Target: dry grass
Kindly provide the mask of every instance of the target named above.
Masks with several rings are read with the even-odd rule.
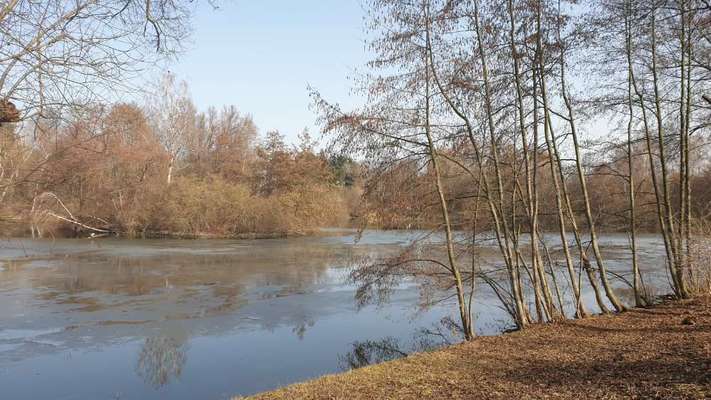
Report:
[[[462,344],[439,351],[413,355],[407,358],[322,378],[254,396],[254,399],[520,399],[536,398],[567,399],[598,398],[606,399],[639,398],[678,399],[711,399],[711,298],[705,297],[689,301],[673,302],[648,309],[637,309],[615,316],[600,316],[583,320],[533,327],[525,331],[494,337],[481,338],[471,343]]]

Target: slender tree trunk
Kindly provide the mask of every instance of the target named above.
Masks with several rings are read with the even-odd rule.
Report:
[[[679,193],[680,211],[680,220],[678,231],[680,245],[678,250],[680,255],[679,279],[685,288],[688,279],[685,275],[685,269],[691,274],[690,233],[691,218],[690,169],[690,150],[689,139],[692,107],[691,109],[692,89],[691,81],[692,71],[692,42],[691,38],[692,32],[690,22],[692,18],[691,11],[686,0],[679,0],[681,29],[679,37],[681,58],[680,73],[680,85],[681,89],[680,100],[680,163],[679,167],[680,173]]]
[[[501,253],[508,271],[512,300],[514,304],[514,320],[518,328],[522,329],[529,323],[528,316],[524,302],[524,298],[520,283],[519,271],[515,265],[513,252],[511,248],[507,232],[502,229],[502,219],[493,197],[488,175],[486,172],[487,166],[478,143],[474,135],[474,128],[468,117],[452,99],[447,92],[438,76],[431,44],[427,43],[429,54],[432,77],[440,93],[448,106],[463,122],[466,130],[467,136],[473,148],[476,162],[478,167],[482,173],[482,180],[480,181],[492,220],[494,224],[494,233]]]
[[[654,154],[652,148],[651,129],[649,119],[647,113],[647,107],[644,95],[638,86],[632,59],[633,50],[631,40],[630,45],[627,50],[628,72],[635,95],[638,99],[641,112],[644,131],[644,136],[649,165],[652,184],[655,197],[655,204],[657,211],[657,217],[665,248],[665,252],[667,256],[667,265],[672,282],[672,286],[675,293],[679,295],[673,264],[674,255],[671,244],[672,239],[669,234],[664,216],[661,196],[658,183],[657,168],[654,159]]]
[[[478,261],[476,252],[478,227],[477,225],[479,213],[479,208],[480,204],[479,199],[481,197],[482,189],[481,184],[477,184],[477,194],[474,207],[472,223],[472,249],[471,254],[470,289],[468,301],[468,315],[473,316],[472,306],[476,287],[476,275]],[[483,171],[480,170],[479,181],[480,183],[482,179]],[[475,334],[473,323],[472,324],[472,333]]]
[[[531,172],[531,162],[529,154],[529,145],[525,119],[523,95],[523,90],[521,82],[521,69],[515,37],[516,23],[512,0],[507,0],[507,6],[510,24],[509,35],[509,39],[514,70],[514,80],[516,91],[518,126],[521,136],[522,147],[525,169],[525,178],[526,184],[525,201],[527,205],[527,214],[529,219],[529,223],[531,246],[531,262],[534,267],[541,264],[540,250],[538,244],[538,222],[537,189],[535,178]],[[574,280],[572,285],[576,304],[576,316],[582,317],[586,315],[586,310],[579,300],[580,296],[580,292],[577,284]],[[572,268],[572,261],[568,250],[567,243],[563,244],[565,254],[566,262],[569,272],[573,277]],[[533,164],[533,170],[537,169],[537,165]],[[534,164],[537,155],[534,152]],[[562,314],[563,309],[559,310]]]
[[[666,226],[670,240],[669,243],[671,252],[672,272],[678,295],[683,298],[689,297],[681,272],[682,267],[678,249],[679,249],[678,237],[675,236],[673,211],[671,206],[668,176],[667,160],[661,102],[660,85],[658,74],[657,58],[656,29],[656,8],[652,11],[651,20],[651,49],[655,115],[656,120],[661,179],[661,189],[664,214],[666,221]]]
[[[472,340],[474,337],[471,320],[466,303],[462,279],[461,274],[456,262],[456,257],[453,246],[454,240],[449,215],[448,207],[441,178],[439,162],[433,138],[430,121],[431,106],[429,57],[426,53],[425,58],[425,125],[424,127],[427,140],[430,158],[434,171],[436,188],[445,229],[447,254],[450,270],[454,278],[462,327],[465,338],[465,340]],[[429,27],[429,5],[428,2],[425,11],[426,22]],[[427,38],[427,43],[430,44],[429,37],[430,33],[428,28],[426,32]]]
[[[680,23],[680,32],[679,36],[680,52],[680,74],[679,129],[679,188],[678,192],[679,210],[679,223],[677,229],[679,261],[678,278],[680,282],[685,282],[684,271],[689,261],[685,250],[687,239],[685,236],[686,228],[687,209],[690,205],[686,203],[687,198],[686,193],[686,182],[689,176],[687,170],[688,164],[686,158],[688,155],[688,138],[686,134],[688,130],[686,125],[687,121],[686,114],[687,83],[685,65],[687,63],[686,54],[687,40],[686,7],[685,0],[678,0],[679,5]]]
[[[484,84],[484,105],[486,116],[486,122],[489,136],[495,175],[498,197],[498,206],[501,211],[504,207],[504,200],[503,196],[504,192],[503,181],[501,173],[501,167],[493,117],[493,109],[491,89],[489,81],[487,59],[484,47],[479,17],[479,4],[478,0],[474,0],[474,22],[477,39],[477,45],[481,66],[482,80]],[[541,265],[533,265],[534,271],[540,277],[541,289],[546,310],[549,315],[555,306],[552,300],[552,296],[545,280],[545,276],[541,271]],[[507,225],[504,220],[503,229],[507,243],[511,234]],[[514,269],[518,269],[518,260],[515,256],[511,258],[515,261]],[[534,289],[534,294],[539,295]]]
[[[167,185],[171,185],[172,179],[173,170],[174,166],[175,158],[172,154],[169,161],[169,163],[167,177]]]
[[[586,179],[583,169],[580,153],[580,146],[577,134],[574,111],[569,97],[567,93],[567,88],[565,76],[565,49],[561,49],[561,92],[568,114],[568,120],[573,141],[573,147],[575,155],[575,163],[579,181],[581,186],[585,215],[590,235],[591,244],[598,268],[601,281],[607,297],[610,302],[617,311],[624,311],[625,307],[617,297],[612,288],[607,276],[606,266],[599,247],[595,225],[591,209]],[[537,24],[538,30],[537,41],[541,41],[542,32],[540,23],[541,19],[541,0],[539,0],[537,19]],[[545,88],[545,77],[541,75],[542,87]],[[539,56],[540,68],[543,69],[542,56]],[[559,32],[559,42],[561,41]]]
[[[685,138],[685,169],[686,176],[684,181],[685,183],[683,190],[685,197],[686,209],[685,228],[684,235],[686,243],[685,250],[686,254],[687,266],[689,273],[689,281],[693,283],[692,277],[693,269],[691,254],[691,225],[692,211],[690,179],[691,175],[690,165],[691,149],[689,143],[691,118],[692,112],[692,83],[693,63],[693,43],[690,31],[686,36],[687,65],[686,82],[687,87],[686,94],[686,114],[685,129],[683,133]],[[687,24],[693,19],[693,15],[688,15],[685,20]]]
[[[635,301],[635,305],[638,307],[645,305],[641,291],[641,275],[639,270],[637,252],[636,229],[636,216],[634,166],[633,157],[633,140],[632,131],[634,115],[632,96],[632,79],[628,69],[628,106],[629,116],[627,130],[628,189],[629,225],[631,248],[633,279],[633,286]],[[625,21],[625,35],[626,51],[628,58],[628,63],[631,63],[630,57],[631,53],[631,34],[629,18],[626,14]],[[625,13],[630,13],[627,9]]]
[[[591,266],[584,246],[581,239],[577,223],[568,192],[566,182],[564,177],[562,164],[553,132],[546,87],[544,71],[542,42],[540,38],[541,35],[537,35],[537,40],[534,73],[534,88],[539,87],[541,94],[541,101],[544,114],[543,116],[545,137],[551,163],[555,163],[558,169],[558,173],[555,172],[554,166],[551,166],[554,182],[559,182],[555,177],[559,175],[560,182],[559,191],[563,198],[568,216],[580,254],[582,264],[591,285],[593,289],[598,306],[603,313],[608,313],[609,311],[602,298],[596,280],[593,275]],[[540,33],[540,8],[537,14],[537,24],[538,30]]]

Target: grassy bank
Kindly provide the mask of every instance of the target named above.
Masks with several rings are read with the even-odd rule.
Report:
[[[295,399],[509,399],[532,398],[570,399],[593,398],[618,399],[626,398],[691,399],[711,398],[711,299],[707,297],[688,301],[671,302],[648,309],[637,309],[620,314],[532,327],[526,330],[496,337],[486,337],[438,351],[413,355],[407,358],[321,378],[252,397],[260,400]]]

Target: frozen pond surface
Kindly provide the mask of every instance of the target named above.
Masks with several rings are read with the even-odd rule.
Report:
[[[416,331],[431,327],[454,310],[446,304],[424,312],[415,312],[419,293],[417,287],[404,285],[395,292],[390,303],[382,307],[369,306],[357,311],[354,299],[354,287],[345,281],[352,256],[391,254],[422,233],[369,231],[356,244],[354,235],[334,231],[319,237],[247,241],[225,240],[40,240],[16,239],[0,241],[0,385],[3,399],[222,399],[266,390],[343,369],[343,356],[353,349],[353,342],[394,338],[406,347],[417,340]],[[640,238],[641,265],[648,283],[666,292],[663,268],[663,245],[655,236]],[[507,325],[507,318],[484,287],[478,294],[476,325],[479,334],[495,334]],[[627,274],[627,238],[623,235],[603,236],[602,244],[612,270]],[[483,253],[495,257],[493,247]]]

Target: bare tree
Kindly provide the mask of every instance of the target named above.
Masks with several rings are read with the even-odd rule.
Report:
[[[159,141],[163,146],[169,158],[167,172],[167,185],[171,184],[175,166],[180,157],[184,156],[196,128],[196,110],[193,104],[185,82],[177,82],[174,74],[168,72],[163,75],[156,93],[151,95],[147,101],[147,113],[150,117],[154,131]]]
[[[194,5],[190,1],[148,0],[106,1],[82,0],[72,1],[52,0],[44,1],[15,0],[4,3],[0,11],[0,101],[12,100],[21,111],[23,119],[35,116],[47,117],[45,108],[83,104],[107,96],[118,88],[127,88],[126,84],[159,59],[174,54],[190,31],[189,21]]]
[[[147,70],[154,67],[159,61],[170,58],[181,50],[181,44],[190,32],[190,18],[196,3],[188,0],[127,0],[123,1],[85,0],[68,1],[58,0],[37,1],[27,0],[9,0],[0,4],[0,124],[22,122],[12,133],[19,138],[12,143],[22,143],[29,151],[39,137],[58,131],[50,128],[77,111],[81,111],[96,103],[117,100],[117,93],[138,89],[133,83]],[[4,147],[0,151],[0,189],[4,194],[12,186],[26,181],[30,175],[49,163],[56,151],[46,152],[40,160],[23,157],[8,158],[10,151]]]

